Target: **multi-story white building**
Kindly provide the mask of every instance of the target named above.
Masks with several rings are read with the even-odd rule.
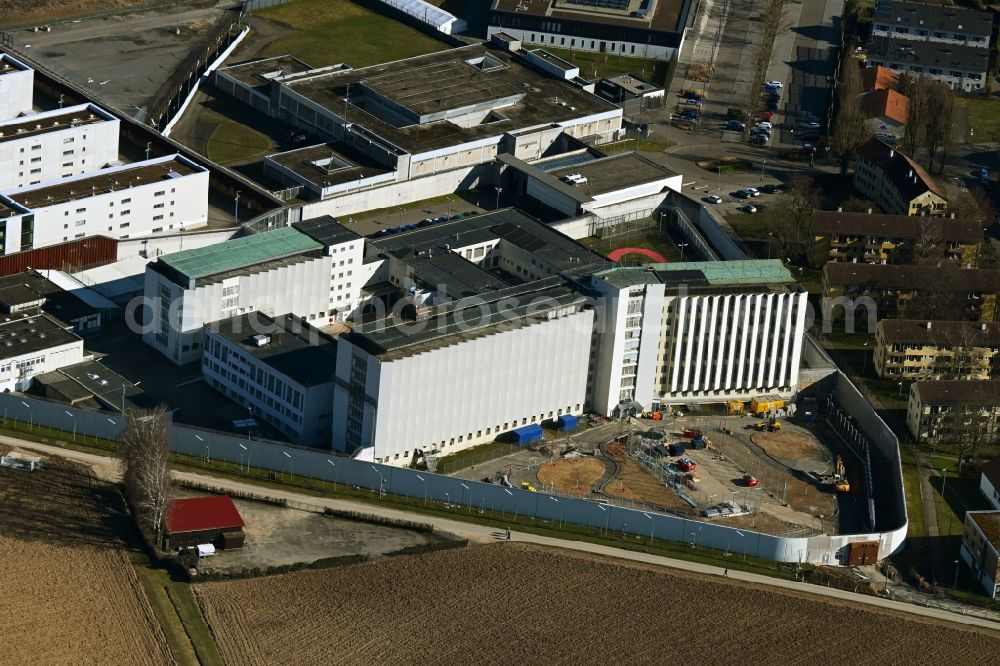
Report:
[[[434,449],[449,453],[489,441],[510,430],[582,411],[586,402],[587,367],[595,313],[585,297],[569,288],[562,278],[553,277],[440,307],[433,316],[412,323],[388,324],[380,321],[339,337],[333,407],[333,447],[347,453],[371,447],[375,461],[407,465],[415,448]]]
[[[83,104],[77,106],[54,110],[12,120],[0,122],[0,191],[70,177],[109,166],[118,161],[119,119],[92,104]]]
[[[881,0],[875,4],[872,33],[876,37],[892,37],[903,40],[919,41],[961,45],[985,49],[989,47],[993,18],[990,12],[961,8],[951,5],[939,5],[893,0]]]
[[[180,155],[175,154],[146,161],[104,169],[68,178],[44,182],[0,194],[0,236],[3,240],[0,255],[42,247],[95,235],[103,235],[121,239],[160,233],[182,228],[189,229],[207,225],[209,171]]]
[[[204,354],[202,358],[202,373],[206,383],[251,411],[254,418],[270,424],[293,442],[302,445],[328,445],[330,441],[333,385],[337,342],[298,317],[287,315],[272,318],[259,312],[253,312],[206,325],[204,329]]]
[[[16,118],[21,115],[31,113],[33,108],[33,79],[34,71],[25,64],[6,53],[0,53],[0,121]]]
[[[676,263],[617,268],[595,273],[588,282],[600,295],[598,302],[599,318],[591,374],[591,409],[608,416],[637,402],[645,409],[673,404],[718,403],[733,399],[746,400],[758,395],[773,394],[788,398],[796,392],[808,294],[790,289],[795,281],[780,260],[750,260],[746,261]]]
[[[66,329],[63,325],[44,314],[13,313],[0,324],[0,391],[23,391],[29,387],[33,376],[85,361],[83,340]]]
[[[146,267],[144,295],[152,313],[143,335],[144,341],[178,364],[196,361],[202,356],[202,327],[206,323],[258,311],[270,316],[293,313],[305,320],[325,323],[346,317],[360,303],[360,291],[365,279],[363,271],[364,240],[329,218],[323,218],[195,249],[161,256]]]

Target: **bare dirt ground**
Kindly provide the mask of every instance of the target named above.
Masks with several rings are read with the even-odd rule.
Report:
[[[605,494],[614,497],[645,502],[669,509],[687,512],[691,512],[691,507],[687,504],[672,490],[656,479],[648,469],[633,459],[615,456],[619,469],[617,473],[604,489]],[[613,444],[608,450],[613,455],[616,451]]]
[[[0,27],[25,25],[37,23],[38,25],[95,14],[151,5],[161,3],[151,0],[0,0]]]
[[[0,599],[0,624],[3,634],[0,664],[57,664],[108,663],[160,665],[173,662],[168,647],[117,533],[123,521],[129,521],[110,487],[76,465],[49,459],[40,471],[29,472],[0,468]]]
[[[550,461],[543,464],[537,471],[537,479],[546,487],[550,487],[558,492],[583,495],[590,495],[592,484],[601,478],[605,473],[605,467],[600,460],[590,457],[574,458]]]
[[[730,664],[746,662],[748,655],[760,663],[827,663],[834,654],[838,663],[999,663],[1000,641],[997,634],[759,587],[753,584],[622,563],[520,544],[503,543],[269,578],[200,584],[195,590],[227,663],[358,664],[385,663],[456,664],[570,663],[577,664],[660,664],[675,661],[683,654],[695,664]],[[440,585],[431,572],[447,572],[452,585]],[[433,628],[413,619],[427,616],[432,608]]]
[[[753,435],[753,441],[771,456],[777,458],[783,458],[799,460],[816,458],[820,452],[820,443],[813,437],[804,436],[798,433],[786,432],[776,432]]]

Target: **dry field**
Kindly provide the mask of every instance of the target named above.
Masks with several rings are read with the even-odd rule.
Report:
[[[0,467],[0,599],[0,630],[2,634],[1,664],[68,664],[91,663],[144,664],[160,665],[172,662],[169,649],[116,532],[116,522],[127,520],[109,487],[78,468],[56,461],[47,461],[43,470],[31,473]]]
[[[540,483],[559,492],[583,495],[590,495],[592,484],[600,479],[605,474],[605,467],[600,461],[592,457],[580,457],[546,462],[537,471],[537,477]]]
[[[36,23],[40,25],[83,16],[162,3],[151,0],[0,0],[0,26],[12,26]]]
[[[518,544],[503,543],[418,556],[395,558],[345,568],[304,572],[275,577],[197,585],[197,594],[226,661],[231,664],[521,664],[656,664],[686,662],[701,664],[785,663],[919,663],[1000,664],[1000,635],[837,603],[751,585]]]
[[[792,432],[776,432],[774,433],[759,433],[752,436],[754,443],[773,457],[796,460],[817,458],[820,454],[820,444],[814,437]]]

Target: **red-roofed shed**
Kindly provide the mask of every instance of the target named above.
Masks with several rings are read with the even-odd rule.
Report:
[[[165,512],[166,540],[165,545],[166,549],[195,546],[210,543],[220,548],[237,548],[243,545],[245,538],[243,531],[244,521],[229,496],[216,496],[187,498],[174,500],[169,503]]]

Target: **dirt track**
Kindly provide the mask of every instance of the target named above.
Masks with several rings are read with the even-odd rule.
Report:
[[[322,571],[302,572],[279,577],[198,585],[197,594],[228,663],[449,664],[487,663],[662,664],[683,660],[701,664],[744,663],[748,654],[758,663],[828,663],[834,654],[838,663],[999,663],[1000,635],[767,589],[746,583],[672,572],[526,545],[503,543]]]

